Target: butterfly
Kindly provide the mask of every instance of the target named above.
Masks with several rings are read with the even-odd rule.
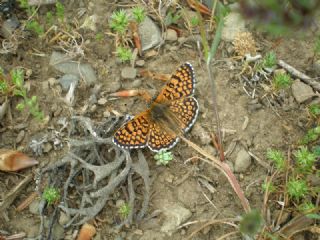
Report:
[[[138,114],[132,119],[128,121],[116,131],[113,137],[113,142],[119,147],[127,149],[131,149],[149,147],[149,149],[155,152],[162,150],[168,150],[175,146],[181,136],[189,130],[194,124],[197,118],[199,110],[199,105],[197,101],[193,96],[195,89],[195,75],[194,70],[191,64],[187,62],[179,67],[172,75],[165,85],[151,103],[148,109]]]

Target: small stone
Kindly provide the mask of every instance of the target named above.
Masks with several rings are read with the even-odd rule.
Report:
[[[177,41],[178,38],[177,33],[176,31],[172,29],[168,29],[165,34],[165,40],[168,41]]]
[[[39,214],[39,210],[40,200],[34,200],[29,206],[29,212],[35,215],[38,215]]]
[[[50,78],[47,80],[49,85],[51,88],[55,86],[58,82],[59,81],[55,78]]]
[[[165,216],[165,220],[162,226],[161,227],[161,232],[163,232],[169,235],[170,236],[176,231],[178,226],[179,226],[187,220],[192,216],[192,214],[190,210],[177,203],[170,203],[172,204],[168,204],[162,209]]]
[[[64,239],[64,228],[59,224],[55,224],[53,228],[52,233],[53,239],[57,240]]]
[[[230,161],[227,160],[226,163],[229,167],[232,173],[233,171],[234,173],[234,164]]]
[[[25,135],[25,131],[23,130],[21,130],[18,134],[16,138],[16,142],[18,145],[21,141],[22,143],[23,138],[24,140]]]
[[[136,66],[141,67],[143,67],[145,65],[145,61],[143,60],[137,60],[136,62]]]
[[[98,105],[104,105],[109,101],[104,97],[102,98],[101,98],[97,101]]]
[[[52,143],[47,143],[49,142],[45,143],[44,142],[43,149],[43,153],[49,153],[53,148],[51,144]]]
[[[105,87],[105,91],[108,93],[113,93],[117,91],[121,88],[121,82],[119,81],[114,81],[116,82],[111,82],[113,83]]]
[[[137,74],[137,70],[135,68],[129,67],[124,67],[121,71],[121,75],[122,79],[133,79],[135,78]]]
[[[153,21],[150,17],[146,16],[146,17],[143,22],[139,24],[139,33],[141,40],[142,50],[144,51],[149,49],[160,44],[162,41],[161,32],[159,28]]]
[[[115,202],[117,203],[115,204],[117,208],[119,208],[123,206],[124,204],[125,206],[125,201],[123,199],[119,199]]]
[[[136,79],[136,80],[129,82],[128,83],[123,85],[123,88],[128,89],[139,88],[142,84],[142,83],[141,79]]]
[[[111,115],[110,111],[106,110],[107,111],[103,112],[103,117],[105,118],[109,118]]]
[[[274,70],[274,75],[276,75],[281,74],[279,75],[283,74],[281,75],[286,74],[286,70],[281,68],[282,69],[278,69]]]
[[[217,154],[217,150],[212,146],[208,144],[209,145],[205,145],[203,148],[206,152],[213,155],[214,156],[218,155]]]
[[[320,74],[320,59],[319,59],[315,61],[312,66],[312,70],[315,74],[315,75],[319,76]]]
[[[27,228],[27,237],[30,238],[34,238],[38,237],[39,233],[39,226],[38,224],[35,224],[31,225],[31,226]]]
[[[302,103],[308,100],[313,99],[311,98],[317,95],[314,93],[312,88],[308,85],[304,83],[297,79],[294,82],[292,85],[292,93],[295,99],[298,103]]]
[[[240,13],[235,12],[231,12],[225,17],[225,21],[224,26],[222,32],[222,39],[226,41],[231,42],[234,40],[238,33],[247,31],[246,30],[245,26],[245,22],[242,17]]]
[[[262,109],[263,105],[262,107],[262,104],[258,103],[256,104],[252,104],[248,106],[248,111],[253,112],[257,111],[258,110]]]
[[[12,34],[13,34],[14,30],[18,28],[20,24],[17,18],[12,18],[5,20],[2,24],[1,29],[0,31],[4,38],[8,39],[11,38]]]
[[[62,211],[60,212],[59,223],[62,227],[63,226],[70,221],[70,217],[65,213]]]
[[[235,172],[241,173],[246,171],[250,165],[251,163],[251,157],[248,153],[248,152],[243,149],[241,149],[238,153],[236,158],[234,168]]]
[[[71,74],[66,74],[64,75],[60,78],[59,79],[60,85],[61,83],[62,88],[64,91],[68,91],[70,87],[70,86],[73,82],[77,85],[79,81],[79,76],[78,76]]]

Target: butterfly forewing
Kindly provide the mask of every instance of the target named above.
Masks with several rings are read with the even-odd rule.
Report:
[[[146,112],[141,113],[133,118],[133,119],[126,122],[123,126],[118,129],[114,135],[113,142],[120,147],[129,149],[134,148],[141,148],[145,147],[148,141],[150,129],[150,122],[149,111],[144,111]]]
[[[174,100],[180,99],[191,95],[194,93],[195,79],[195,75],[194,70],[191,64],[187,62],[180,66],[171,77],[170,79],[163,88],[160,92],[158,96],[156,97],[155,102],[173,101]]]
[[[189,97],[181,99],[174,101],[173,100],[170,104],[170,109],[175,115],[179,120],[180,128],[185,132],[187,132],[194,124],[198,115],[199,107],[197,100],[193,97]]]

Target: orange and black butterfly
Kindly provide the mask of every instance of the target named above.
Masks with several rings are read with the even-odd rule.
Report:
[[[118,146],[126,149],[143,148],[147,146],[153,151],[157,152],[161,150],[168,150],[175,146],[179,139],[179,136],[182,135],[192,127],[196,120],[198,114],[199,108],[198,102],[193,96],[195,88],[195,75],[194,70],[191,64],[187,62],[180,66],[171,77],[170,79],[151,103],[149,108],[145,111],[138,114],[131,120],[130,120],[117,130],[113,138],[113,142]]]

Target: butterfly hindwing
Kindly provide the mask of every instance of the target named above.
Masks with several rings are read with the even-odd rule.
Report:
[[[174,101],[173,100],[170,104],[170,110],[175,114],[179,121],[178,121],[180,125],[179,127],[185,132],[187,132],[194,124],[198,115],[199,107],[197,100],[193,97],[189,97],[181,99]]]
[[[151,123],[150,126],[150,133],[148,142],[148,146],[152,151],[157,152],[161,150],[166,150],[170,149],[175,146],[175,145],[178,141],[177,137],[174,133],[170,133],[164,130],[159,124],[155,123]]]

